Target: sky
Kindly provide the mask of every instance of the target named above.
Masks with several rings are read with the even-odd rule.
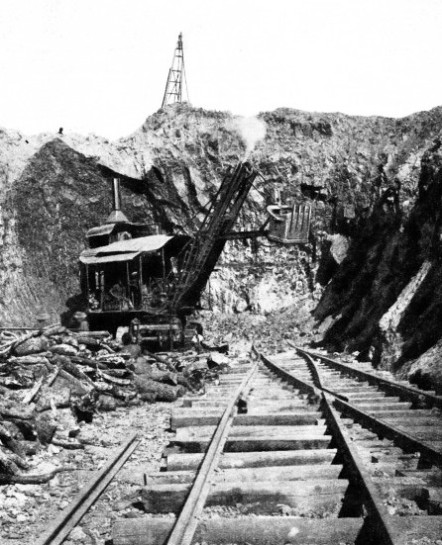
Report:
[[[0,127],[16,129],[27,134],[58,130],[61,125],[65,132],[92,133],[114,139],[133,133],[146,118],[160,108],[167,77],[178,35],[182,31],[190,102],[196,107],[229,111],[235,114],[249,116],[283,107],[314,111],[398,117],[442,105],[442,0],[88,0],[0,0]]]

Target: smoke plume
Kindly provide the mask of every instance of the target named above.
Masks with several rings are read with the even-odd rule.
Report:
[[[245,118],[236,118],[234,124],[234,128],[241,137],[246,145],[244,160],[248,158],[258,142],[264,138],[266,133],[266,125],[263,121],[255,117],[249,117]]]

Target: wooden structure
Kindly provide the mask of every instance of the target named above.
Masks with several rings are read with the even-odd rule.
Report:
[[[163,108],[167,105],[176,103],[189,102],[187,83],[184,61],[184,55],[182,33],[180,33],[178,39],[173,58],[171,67],[169,70],[164,94],[161,107]]]

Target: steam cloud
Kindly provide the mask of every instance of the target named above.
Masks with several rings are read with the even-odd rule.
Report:
[[[259,141],[264,139],[266,132],[266,126],[263,121],[255,117],[249,117],[247,118],[237,118],[234,123],[234,128],[241,137],[246,145],[246,150],[244,159],[247,159]]]

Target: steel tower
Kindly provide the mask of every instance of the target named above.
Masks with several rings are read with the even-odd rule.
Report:
[[[177,103],[190,102],[189,99],[187,81],[185,71],[183,46],[182,33],[180,33],[178,39],[173,58],[171,67],[169,70],[166,86],[161,106],[162,108],[169,104]]]

